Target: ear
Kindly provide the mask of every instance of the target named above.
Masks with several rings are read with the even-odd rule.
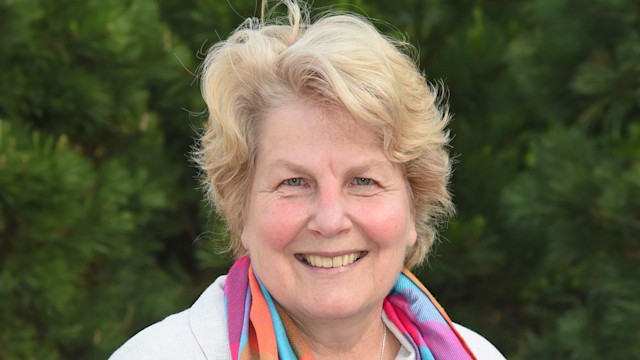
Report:
[[[408,228],[407,239],[407,244],[406,242],[407,249],[411,248],[417,241],[417,232],[416,228],[415,223],[412,223],[409,230]]]
[[[244,229],[243,230],[240,235],[240,241],[244,249],[243,253],[248,253],[249,248],[249,244],[250,242],[247,237],[245,232]]]

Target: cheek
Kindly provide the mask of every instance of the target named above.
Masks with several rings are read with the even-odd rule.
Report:
[[[371,238],[381,245],[390,247],[395,246],[400,246],[404,248],[408,248],[414,244],[416,239],[415,232],[415,225],[410,212],[398,203],[380,201],[382,202],[366,204],[361,207],[360,223]]]
[[[243,232],[243,244],[249,249],[252,243],[257,243],[273,249],[280,249],[285,247],[294,239],[301,229],[304,223],[303,219],[304,209],[294,204],[275,201],[271,201],[253,210],[247,222],[248,226],[245,232]]]

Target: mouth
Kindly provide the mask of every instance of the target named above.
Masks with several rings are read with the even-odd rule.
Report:
[[[312,267],[323,268],[337,268],[347,266],[352,264],[356,262],[366,255],[368,253],[365,251],[361,251],[342,255],[333,257],[326,257],[313,255],[297,254],[295,255],[297,259],[306,264]]]

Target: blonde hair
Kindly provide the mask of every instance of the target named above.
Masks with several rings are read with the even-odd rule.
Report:
[[[226,222],[231,235],[230,249],[237,258],[245,253],[239,238],[244,225],[258,141],[257,125],[267,111],[296,99],[312,99],[324,105],[345,109],[355,118],[368,124],[380,134],[382,146],[389,160],[401,165],[411,190],[418,240],[407,254],[405,265],[411,269],[423,261],[435,239],[438,225],[454,213],[453,205],[447,188],[451,172],[450,158],[446,149],[449,137],[445,128],[449,119],[446,107],[440,104],[437,88],[428,84],[407,52],[414,48],[404,42],[391,39],[383,35],[368,21],[352,14],[331,14],[311,22],[307,11],[294,0],[279,0],[288,8],[288,18],[267,22],[265,14],[267,0],[263,0],[262,20],[248,19],[225,40],[211,47],[201,67],[201,88],[209,113],[208,121],[194,157],[203,171],[203,183],[209,199]]]

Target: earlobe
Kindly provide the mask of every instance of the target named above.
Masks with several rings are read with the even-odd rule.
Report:
[[[248,249],[249,249],[247,237],[245,231],[243,230],[240,235],[240,241],[244,249],[244,253],[248,253]]]
[[[415,226],[416,225],[412,225],[409,234],[407,244],[407,249],[412,248],[410,247],[414,246],[417,241],[417,232]]]

